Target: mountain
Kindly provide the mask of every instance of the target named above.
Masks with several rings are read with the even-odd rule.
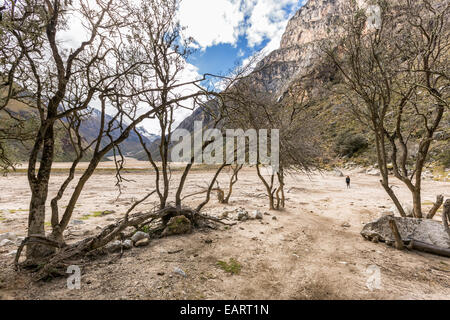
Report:
[[[280,43],[280,47],[263,58],[256,67],[254,72],[250,74],[252,85],[259,91],[268,92],[276,99],[282,99],[289,86],[302,81],[302,77],[313,74],[310,86],[309,109],[314,119],[321,124],[319,130],[321,145],[317,147],[322,149],[322,162],[327,163],[333,163],[343,158],[347,161],[356,162],[363,165],[370,165],[376,162],[376,155],[373,146],[373,134],[347,113],[346,104],[339,95],[335,94],[333,89],[339,82],[339,73],[332,67],[324,65],[321,58],[321,45],[329,39],[339,36],[342,32],[342,24],[346,5],[349,0],[308,0],[294,15],[288,23]],[[434,148],[430,153],[431,159],[450,166],[449,140],[450,134],[450,118],[443,118],[442,131],[437,133],[438,138]],[[204,124],[208,123],[208,117],[198,108],[195,112],[181,123],[180,128],[191,129],[195,121],[203,121]]]
[[[55,161],[71,161],[75,156],[74,150],[71,143],[69,135],[61,123],[57,123],[55,133]],[[80,134],[83,139],[83,144],[86,146],[96,139],[101,122],[101,113],[98,109],[90,108],[90,114],[82,123],[80,127]],[[20,117],[27,120],[27,124],[31,130],[37,130],[38,117],[37,110],[24,103],[13,99],[8,104],[7,108],[12,115]],[[22,143],[14,140],[3,141],[3,146],[16,162],[26,161],[32,146],[32,140],[26,141]],[[129,157],[135,157],[142,149],[138,136],[133,130],[129,136],[120,146],[123,155]],[[145,143],[149,145],[153,143],[159,136],[149,133],[142,126],[136,129],[142,136]],[[111,132],[111,137],[114,139],[120,135],[120,130],[116,129]],[[102,140],[101,146],[104,146],[110,141],[106,136]],[[4,111],[0,111],[0,121],[4,121],[5,117]],[[107,123],[113,119],[110,115],[106,115],[105,120]],[[114,127],[118,128],[119,122],[115,119]],[[88,160],[90,152],[88,150],[86,158]],[[110,156],[114,153],[112,151],[106,156]]]
[[[92,142],[97,136],[101,121],[101,111],[93,108],[90,111],[90,116],[81,124],[80,129],[81,136],[86,139],[87,142]],[[142,147],[138,135],[132,130],[129,136],[120,146],[120,148],[124,156],[135,158],[138,153],[142,150]],[[137,130],[143,138],[144,142],[148,145],[152,144],[159,136],[147,132],[145,128],[138,126]],[[116,119],[113,124],[116,129],[111,132],[111,136],[114,140],[120,136],[119,123]],[[104,137],[101,145],[104,146],[110,142],[110,138]],[[110,115],[105,115],[105,123],[107,123],[113,119]],[[111,151],[108,155],[109,157],[114,153]]]

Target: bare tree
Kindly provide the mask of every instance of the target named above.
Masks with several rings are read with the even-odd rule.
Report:
[[[266,173],[267,168],[261,160],[259,151],[257,153],[256,170],[258,176],[265,188],[269,201],[269,209],[274,210],[279,210],[285,207],[285,197],[284,188],[286,175],[291,171],[307,171],[314,166],[314,159],[318,152],[316,137],[312,119],[307,111],[308,107],[306,89],[300,85],[301,80],[292,84],[279,99],[275,100],[270,93],[257,91],[250,77],[244,81],[239,82],[229,93],[230,105],[227,109],[226,126],[232,128],[252,129],[256,130],[267,129],[272,135],[274,130],[279,130],[279,167],[277,171],[270,170]]]
[[[343,79],[343,86],[341,93],[346,97],[354,116],[374,132],[378,163],[382,178],[381,183],[402,216],[408,216],[390,185],[388,166],[392,162],[394,175],[408,187],[412,195],[415,218],[422,218],[421,197],[421,185],[422,173],[428,157],[430,148],[448,105],[449,81],[447,64],[449,43],[448,24],[449,4],[436,1],[405,1],[391,4],[385,1],[376,1],[380,9],[379,26],[372,28],[367,27],[367,16],[365,10],[350,5],[343,38],[336,45],[332,45],[325,49],[326,54],[338,68]],[[411,149],[414,142],[418,143],[418,151],[415,155]],[[433,215],[430,211],[429,218]]]
[[[68,225],[79,197],[85,185],[104,156],[113,150],[120,157],[120,145],[138,124],[165,108],[204,93],[193,92],[187,95],[174,95],[163,101],[159,101],[150,108],[141,113],[133,102],[132,97],[162,90],[150,81],[139,83],[136,76],[144,69],[152,69],[148,74],[160,72],[149,61],[149,57],[143,55],[133,38],[133,33],[139,25],[134,21],[128,22],[129,5],[125,2],[112,0],[91,2],[83,1],[75,5],[63,1],[56,0],[43,2],[12,3],[7,9],[8,36],[21,59],[16,59],[16,72],[9,72],[8,88],[26,88],[26,93],[16,98],[35,109],[38,116],[39,125],[28,162],[28,178],[32,194],[27,238],[45,237],[44,225],[49,184],[55,153],[55,130],[61,126],[66,128],[76,154],[68,176],[61,186],[56,197],[51,202],[51,216],[52,232],[47,239],[63,244],[63,232]],[[78,46],[68,50],[58,38],[59,31],[65,28],[69,18],[74,13],[81,16],[88,35],[87,39]],[[86,144],[79,133],[81,122],[89,116],[89,105],[95,101],[100,102],[101,124],[96,139]],[[90,155],[88,167],[77,182],[63,213],[59,213],[59,202],[73,179],[76,168],[81,159],[87,155],[89,149]],[[55,251],[42,243],[30,241],[27,247],[27,262],[35,265],[49,254]],[[30,20],[45,32],[31,36],[21,24]],[[153,22],[158,23],[159,14],[164,11],[153,12]],[[167,40],[164,35],[159,35],[160,46],[164,46]],[[165,51],[164,55],[171,56],[179,53]],[[183,87],[183,83],[172,84],[171,87]],[[115,139],[111,132],[120,132]],[[111,114],[110,120],[106,120],[107,113]],[[161,58],[154,53],[153,59]],[[29,41],[37,43],[30,46]]]

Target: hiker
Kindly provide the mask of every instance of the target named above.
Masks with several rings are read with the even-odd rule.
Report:
[[[349,189],[350,188],[350,184],[351,180],[349,176],[347,176],[346,179],[347,188]]]

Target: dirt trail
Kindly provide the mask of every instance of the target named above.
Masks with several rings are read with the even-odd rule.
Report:
[[[241,174],[230,205],[218,205],[214,199],[204,211],[215,216],[244,206],[249,213],[257,209],[266,213],[263,220],[251,220],[226,229],[198,231],[189,235],[153,240],[149,246],[126,251],[121,259],[111,263],[112,255],[88,263],[82,272],[82,290],[67,290],[65,278],[56,279],[48,283],[32,283],[26,275],[14,273],[11,265],[13,257],[8,254],[15,246],[0,248],[0,298],[7,299],[316,299],[450,299],[450,259],[417,252],[401,252],[386,246],[365,241],[359,234],[363,224],[377,218],[393,206],[379,184],[379,178],[353,172],[343,172],[352,176],[352,189],[346,190],[344,178],[328,174],[308,176],[295,174],[287,179],[287,209],[281,212],[267,211],[263,191],[252,169],[245,169]],[[120,198],[116,201],[117,193],[113,174],[96,174],[88,184],[76,210],[75,219],[83,218],[83,224],[70,227],[70,241],[75,241],[120,217],[134,198],[140,198],[153,188],[151,174],[131,172],[126,178],[136,181],[127,183]],[[25,175],[12,175],[0,179],[0,215],[0,233],[12,232],[22,236],[26,227],[28,192]],[[431,204],[439,192],[450,198],[450,183],[424,181],[424,204]],[[190,177],[186,192],[195,192],[210,179],[211,172],[194,172]],[[232,257],[243,266],[239,275],[228,275],[216,264],[220,260],[228,261]],[[374,265],[380,269],[381,287],[372,291],[365,285],[369,277],[368,268]],[[408,193],[399,183],[395,183],[400,199],[405,202],[409,201]],[[95,211],[114,210],[114,214],[95,218]],[[153,198],[144,204],[141,209],[151,207],[157,199]],[[202,195],[189,198],[192,205],[202,200]],[[174,273],[174,268],[181,268],[188,277]],[[225,187],[228,177],[225,173],[221,178],[221,185]],[[55,174],[54,181],[62,181],[64,176]],[[167,252],[184,249],[174,255]],[[175,172],[175,180],[180,174]]]

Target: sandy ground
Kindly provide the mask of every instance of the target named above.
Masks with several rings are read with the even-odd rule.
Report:
[[[222,226],[215,230],[200,230],[188,235],[170,237],[151,241],[149,246],[126,251],[119,261],[112,254],[88,263],[82,268],[81,290],[68,290],[65,278],[55,279],[47,283],[33,283],[26,274],[14,272],[12,266],[14,245],[0,248],[0,299],[450,299],[450,259],[418,252],[398,251],[383,244],[377,244],[366,241],[359,234],[364,224],[379,217],[391,208],[392,204],[378,182],[379,177],[343,171],[352,176],[352,189],[346,189],[344,179],[331,173],[315,174],[311,176],[296,174],[287,179],[287,209],[280,212],[268,211],[263,189],[253,169],[247,168],[242,171],[229,205],[219,205],[215,197],[205,209],[208,214],[217,215],[243,207],[250,213],[257,209],[264,213],[264,219],[241,222],[228,229]],[[140,198],[153,189],[152,174],[147,172],[131,172],[125,177],[134,181],[126,182],[119,198],[114,175],[106,173],[94,175],[87,185],[76,209],[74,220],[99,211],[112,210],[116,213],[106,216],[85,218],[82,225],[70,225],[68,241],[76,241],[121,217],[135,199]],[[25,236],[28,212],[27,208],[30,195],[25,174],[13,174],[0,179],[0,233],[13,232],[20,236]],[[450,197],[450,183],[424,181],[424,206],[430,206],[437,193],[444,193],[446,198]],[[190,175],[185,194],[196,192],[212,177],[212,172],[196,171]],[[228,261],[232,257],[243,266],[239,274],[231,275],[223,271],[216,263],[220,260]],[[367,285],[374,267],[380,271],[381,287],[370,290]],[[401,201],[408,202],[409,194],[400,183],[394,182]],[[63,181],[65,175],[58,173],[53,176],[51,195],[55,195],[57,182]],[[152,197],[137,210],[150,209],[157,201]],[[186,205],[193,205],[202,200],[202,195],[189,198]],[[221,186],[225,186],[229,176],[225,172],[220,178]],[[186,272],[186,278],[174,272],[175,267]],[[175,182],[181,173],[175,172],[173,178]]]

